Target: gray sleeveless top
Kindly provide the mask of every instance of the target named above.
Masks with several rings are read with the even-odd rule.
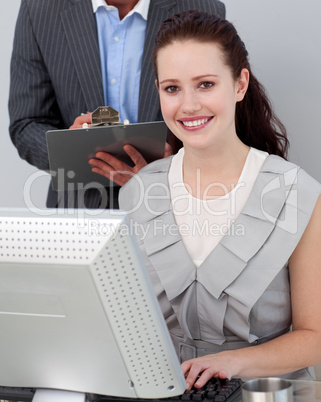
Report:
[[[253,345],[267,341],[291,330],[291,308],[288,261],[307,225],[321,190],[321,185],[296,165],[274,155],[269,155],[263,165],[250,195],[243,209],[231,228],[199,268],[196,268],[185,248],[170,208],[170,197],[168,185],[168,174],[171,158],[163,159],[146,166],[121,189],[119,200],[121,209],[126,210],[135,224],[135,231],[144,260],[179,357],[181,361],[211,353]],[[311,369],[303,369],[283,377],[295,379],[314,379]],[[237,231],[242,226],[242,235]]]

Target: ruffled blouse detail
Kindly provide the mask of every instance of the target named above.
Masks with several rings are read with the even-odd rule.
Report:
[[[180,325],[187,337],[219,344],[226,342],[226,328],[240,339],[252,342],[259,337],[251,332],[251,310],[278,274],[283,278],[283,292],[288,295],[281,302],[290,304],[287,275],[282,274],[282,270],[287,269],[288,260],[299,241],[307,225],[318,197],[321,192],[321,185],[297,166],[277,156],[270,155],[263,164],[252,191],[244,207],[228,232],[200,266],[196,268],[185,248],[170,207],[170,200],[168,188],[168,170],[172,158],[160,160],[145,167],[139,174],[139,180],[130,180],[121,191],[120,206],[127,211],[132,210],[137,196],[132,196],[138,191],[146,191],[144,201],[130,216],[136,222],[140,222],[146,232],[141,242],[174,310]],[[283,313],[288,316],[277,319],[271,332],[280,330],[279,326],[291,321],[290,308],[286,308]],[[272,314],[273,310],[265,313]]]

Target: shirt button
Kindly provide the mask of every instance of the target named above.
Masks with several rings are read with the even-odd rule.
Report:
[[[114,39],[115,42],[119,42],[119,40],[120,40],[118,36],[115,36]]]
[[[114,84],[118,83],[117,82],[117,81],[114,77],[112,80],[111,78],[111,83]]]

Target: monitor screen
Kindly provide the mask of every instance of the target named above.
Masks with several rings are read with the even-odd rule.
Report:
[[[11,387],[30,387],[42,389],[54,389],[135,398],[163,398],[183,394],[186,384],[160,308],[144,266],[126,213],[114,210],[54,210],[0,209],[0,216],[0,386]]]

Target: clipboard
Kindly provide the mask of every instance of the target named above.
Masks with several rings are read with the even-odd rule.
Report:
[[[135,147],[142,155],[145,159],[147,163],[163,158],[167,134],[167,125],[162,121],[150,122],[125,125],[121,124],[75,129],[51,130],[46,132],[47,149],[48,153],[50,172],[52,180],[52,188],[57,191],[66,191],[85,189],[92,187],[102,186],[107,187],[117,185],[105,177],[96,173],[92,172],[88,160],[93,157],[99,151],[107,152],[131,166],[133,166],[133,162],[123,149],[124,144],[129,144]]]

